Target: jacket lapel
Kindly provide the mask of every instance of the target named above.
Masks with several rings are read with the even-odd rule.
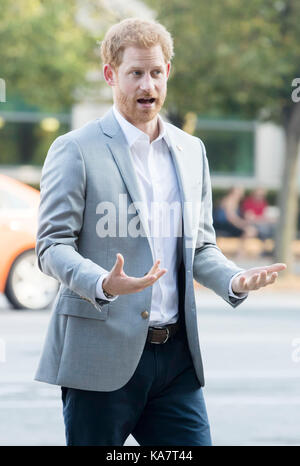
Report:
[[[197,237],[198,226],[199,222],[201,203],[201,193],[202,183],[200,180],[200,175],[202,172],[202,165],[199,161],[199,154],[195,154],[191,147],[190,152],[187,147],[182,147],[177,132],[174,131],[170,125],[167,125],[167,131],[166,140],[173,159],[174,164],[178,180],[182,205],[185,245],[186,248],[194,248]]]
[[[183,216],[183,229],[186,248],[194,248],[197,235],[197,227],[199,220],[201,188],[201,182],[199,182],[199,173],[202,173],[202,166],[199,165],[199,155],[193,157],[193,151],[187,152],[187,148],[182,148],[176,131],[174,131],[170,125],[166,125],[167,129],[165,138],[172,156],[180,190],[180,194]],[[107,144],[113,156],[118,167],[124,182],[135,206],[139,216],[154,259],[155,257],[151,242],[147,216],[142,207],[143,201],[129,147],[126,139],[111,109],[100,121],[103,132],[109,137]]]
[[[103,131],[109,138],[107,144],[119,169],[120,173],[136,209],[138,214],[150,247],[154,259],[154,255],[151,242],[149,240],[150,235],[148,221],[146,213],[143,207],[143,198],[139,186],[129,147],[126,139],[111,109],[103,118],[100,122]]]

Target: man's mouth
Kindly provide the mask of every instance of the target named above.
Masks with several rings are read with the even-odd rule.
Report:
[[[148,106],[152,105],[155,101],[155,98],[149,98],[147,99],[143,98],[141,99],[137,99],[137,102],[141,104],[142,105]]]

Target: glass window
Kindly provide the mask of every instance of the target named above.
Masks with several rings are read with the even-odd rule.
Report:
[[[219,175],[246,176],[254,176],[255,172],[254,157],[254,130],[212,129],[199,129],[195,135],[201,138],[205,145],[211,173]]]
[[[47,153],[52,142],[60,135],[70,130],[70,126],[65,123],[61,123],[58,129],[54,131],[45,131],[40,125],[40,123],[26,122],[5,122],[4,126],[0,129],[0,164],[7,165],[29,164],[31,165],[42,166]]]

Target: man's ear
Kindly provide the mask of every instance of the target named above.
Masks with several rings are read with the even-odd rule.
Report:
[[[166,66],[166,71],[167,79],[168,79],[170,74],[171,68],[171,64],[169,61]]]
[[[116,71],[114,69],[110,64],[105,64],[103,67],[103,72],[104,78],[108,85],[110,86],[114,86],[115,84]]]

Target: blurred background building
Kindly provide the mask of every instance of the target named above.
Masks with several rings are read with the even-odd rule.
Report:
[[[298,317],[300,281],[300,220],[298,202],[300,181],[299,154],[300,128],[300,103],[292,102],[292,81],[299,76],[300,47],[300,2],[285,0],[272,1],[221,0],[71,0],[0,0],[0,300],[1,313],[0,354],[1,371],[0,404],[0,445],[64,445],[64,433],[59,387],[37,384],[33,380],[49,318],[49,312],[59,284],[40,272],[36,262],[35,247],[41,170],[50,145],[58,136],[83,125],[89,120],[102,117],[112,104],[111,90],[103,80],[99,44],[109,26],[127,17],[155,18],[165,25],[174,38],[175,52],[163,117],[204,141],[211,170],[214,202],[223,217],[227,207],[234,218],[241,196],[246,196],[242,205],[245,218],[252,218],[266,204],[277,229],[277,242],[266,237],[264,228],[257,237],[241,238],[231,223],[230,235],[224,235],[224,221],[217,233],[217,241],[223,252],[245,268],[277,262],[288,262],[288,275],[271,286],[251,294],[239,313],[227,311],[224,302],[211,291],[195,283],[202,351],[206,368],[206,396],[214,443],[220,445],[299,445],[299,346]],[[267,202],[255,195],[265,187]],[[234,255],[242,251],[246,253],[243,261]],[[34,186],[35,190],[13,178]]]
[[[49,146],[59,135],[78,127],[95,118],[101,118],[112,104],[111,90],[103,80],[99,44],[109,26],[126,17],[135,16],[162,21],[174,38],[175,52],[163,117],[204,141],[211,170],[214,201],[219,199],[233,186],[239,185],[250,191],[258,187],[265,188],[269,206],[274,207],[279,218],[276,249],[279,261],[289,261],[289,246],[295,237],[299,221],[298,201],[300,182],[299,150],[300,130],[300,106],[291,101],[292,83],[298,71],[297,64],[300,58],[298,48],[290,46],[299,42],[300,27],[296,19],[300,13],[300,4],[283,1],[267,4],[261,0],[252,5],[245,1],[234,0],[227,5],[222,2],[213,5],[201,0],[170,0],[163,2],[156,0],[89,0],[71,0],[66,4],[59,0],[52,0],[47,4],[39,0],[30,0],[26,5],[20,0],[1,0],[0,59],[1,64],[0,77],[6,84],[6,102],[0,102],[0,172],[30,184],[39,189],[41,171]]]
[[[95,86],[86,92],[80,91],[81,98],[63,112],[44,112],[37,106],[29,104],[20,96],[10,94],[6,103],[0,104],[0,171],[30,184],[38,185],[43,162],[51,142],[59,135],[81,126],[91,119],[102,117],[112,104],[111,90],[108,86],[104,86],[100,62],[98,69],[88,70],[85,78]],[[234,184],[240,184],[249,189],[259,185],[276,191],[280,186],[285,148],[285,135],[281,126],[270,122],[263,123],[255,120],[231,119],[227,117],[214,118],[197,115],[197,122],[194,126],[194,133],[202,138],[206,144],[213,181],[213,188],[228,189]],[[138,16],[146,18],[155,18],[154,10],[140,1],[132,0],[125,2],[118,0],[92,2],[95,10],[95,5],[105,9],[107,22],[97,15],[85,2],[78,2],[78,22],[97,36],[107,28],[107,23],[113,22],[128,16]],[[299,187],[300,185],[300,166],[299,168]],[[7,83],[9,93],[10,83]]]
[[[228,188],[235,184],[242,184],[249,189],[259,185],[276,191],[280,185],[285,144],[284,132],[281,127],[272,123],[260,123],[253,121],[239,121],[224,119],[210,119],[198,118],[196,133],[205,142],[211,170],[214,188]],[[11,110],[0,110],[0,169],[1,173],[14,177],[30,184],[39,184],[42,164],[52,141],[59,135],[81,126],[91,119],[102,117],[112,104],[110,88],[103,88],[99,102],[85,100],[73,106],[68,113],[61,113],[57,114],[40,112],[36,109],[31,109],[20,101],[7,105]]]

